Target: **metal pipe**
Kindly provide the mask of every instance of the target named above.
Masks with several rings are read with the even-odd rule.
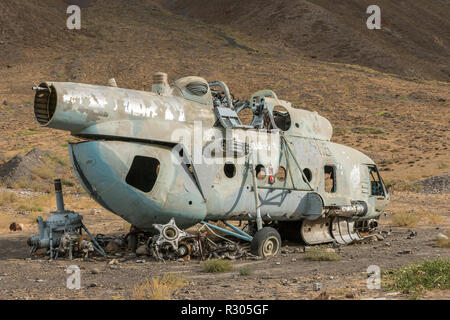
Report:
[[[221,231],[225,233],[244,240],[251,242],[253,238],[250,236],[249,235],[245,236],[229,230],[225,229],[209,223],[202,221],[201,223],[211,228]]]
[[[64,212],[65,210],[64,206],[64,202],[63,198],[61,180],[59,179],[55,179],[54,181],[56,198],[57,210],[59,212]]]
[[[256,219],[257,227],[258,231],[262,229],[262,219],[260,209],[260,205],[258,193],[258,189],[256,177],[256,170],[253,164],[251,164],[252,176],[253,176],[254,192],[255,197],[256,215]]]
[[[352,203],[352,205],[330,207],[331,210],[338,216],[346,217],[359,216],[363,216],[367,213],[368,209],[367,205],[365,202],[359,201],[357,202]]]

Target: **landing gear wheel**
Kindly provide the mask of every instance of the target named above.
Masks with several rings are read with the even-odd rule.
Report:
[[[277,230],[271,227],[264,227],[255,234],[251,243],[251,251],[252,253],[262,257],[271,257],[276,255],[280,251],[281,243],[281,239],[280,235]]]

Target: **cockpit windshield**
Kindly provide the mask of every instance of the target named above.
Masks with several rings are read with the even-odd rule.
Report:
[[[371,188],[371,195],[374,196],[386,196],[385,191],[385,189],[387,193],[387,189],[386,189],[378,170],[376,166],[373,166],[375,165],[367,167],[369,168],[369,172]]]

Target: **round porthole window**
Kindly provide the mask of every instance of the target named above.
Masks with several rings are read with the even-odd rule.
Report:
[[[286,169],[284,167],[280,166],[279,165],[276,175],[276,179],[279,181],[285,181],[286,177]]]
[[[236,166],[232,163],[226,163],[224,166],[224,171],[225,175],[229,178],[233,178],[235,176],[236,172]]]
[[[304,179],[306,176],[307,181],[307,182],[311,182],[312,178],[312,173],[310,169],[306,168],[303,171],[303,172],[305,177],[303,178],[304,181]]]
[[[257,165],[256,168],[256,177],[259,179],[264,179],[266,176],[266,170],[264,166],[262,165]]]

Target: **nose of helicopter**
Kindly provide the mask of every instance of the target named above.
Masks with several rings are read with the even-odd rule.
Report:
[[[173,194],[173,187],[170,183],[177,174],[177,168],[170,159],[170,149],[166,147],[154,146],[138,143],[115,141],[89,141],[69,145],[69,152],[73,168],[79,181],[85,190],[103,207],[121,217],[138,228],[144,230],[153,230],[153,223],[167,223],[171,218],[175,218],[177,225],[181,227],[189,227],[201,221],[206,214],[206,209],[199,207],[194,207],[188,210],[181,203],[185,194]]]

